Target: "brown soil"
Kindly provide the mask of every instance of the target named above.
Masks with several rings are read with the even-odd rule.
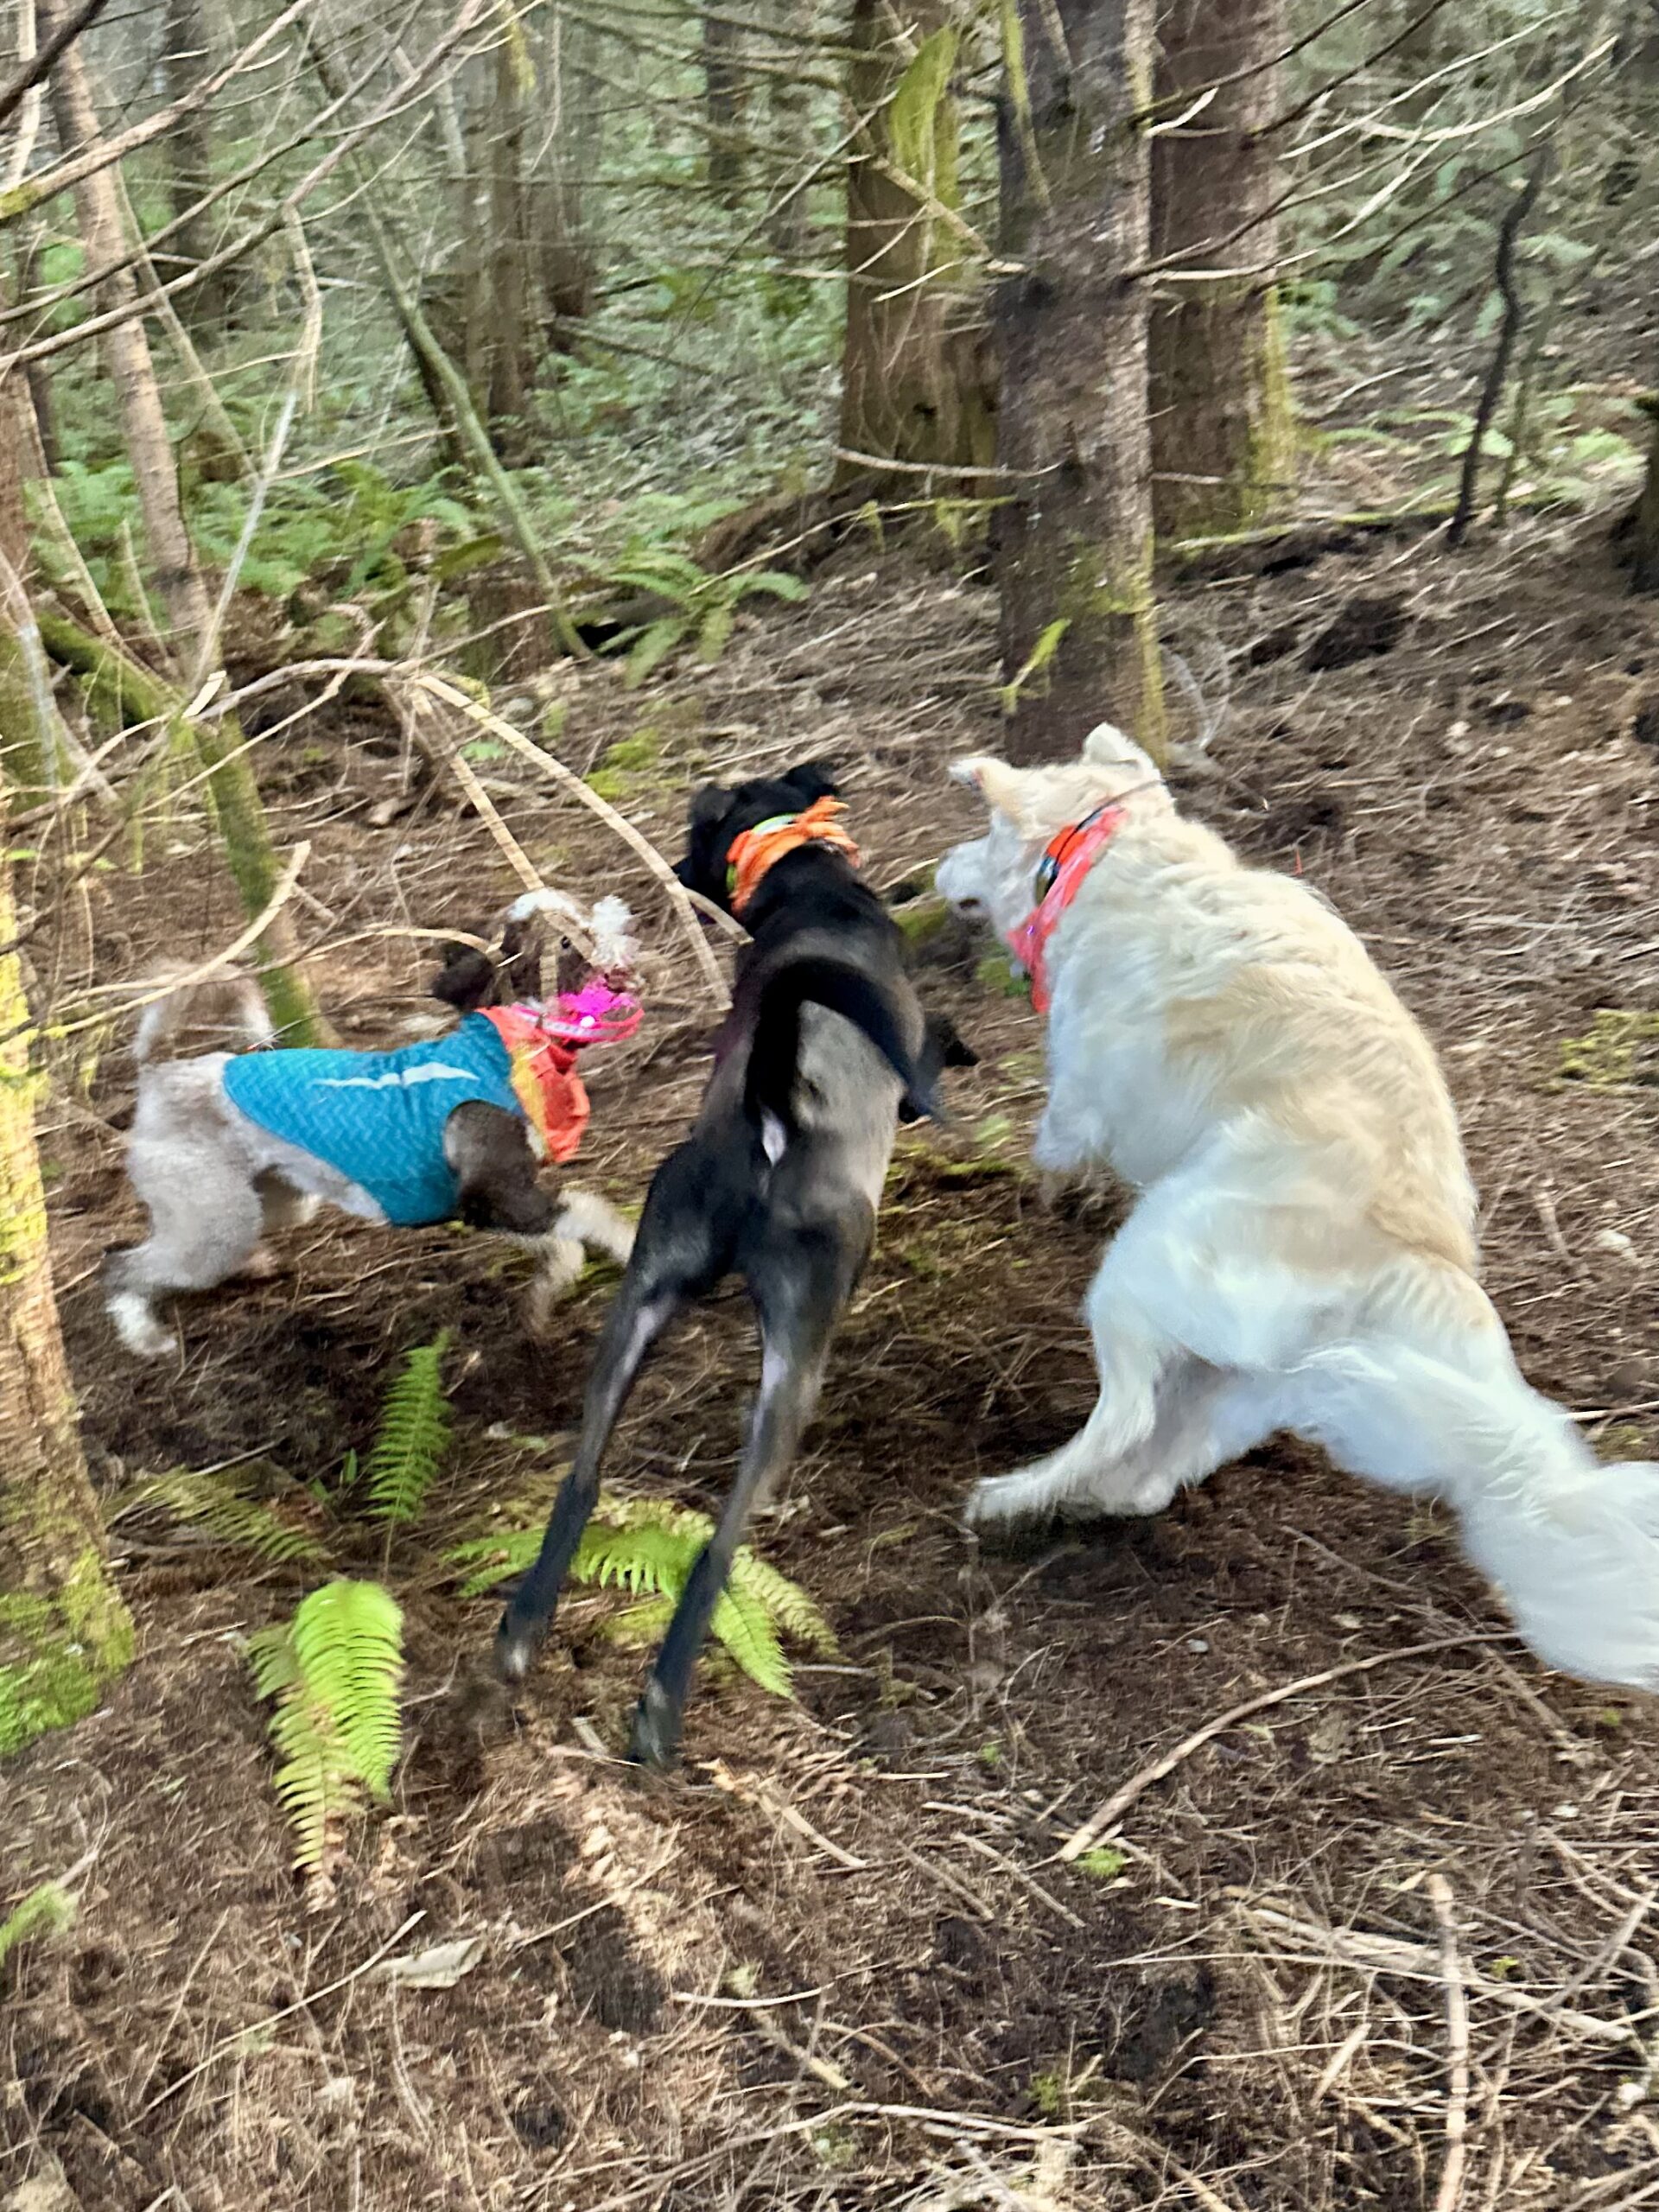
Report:
[[[957,1130],[902,1141],[877,1257],[844,1330],[822,1417],[760,1541],[830,1612],[842,1656],[801,1669],[797,1705],[705,1675],[680,1777],[645,1781],[588,1747],[621,1741],[639,1660],[594,1632],[606,1602],[578,1600],[513,1714],[482,1687],[492,1603],[456,1599],[441,1554],[493,1507],[546,1501],[607,1290],[591,1281],[537,1345],[519,1327],[520,1263],[475,1239],[322,1223],[293,1239],[282,1275],[186,1307],[181,1363],[141,1368],[112,1349],[93,1281],[101,1249],[135,1230],[118,1149],[130,1074],[118,1050],[47,1129],[62,1300],[95,1474],[114,1497],[140,1472],[257,1457],[273,1487],[332,1479],[371,1430],[391,1355],[451,1325],[457,1447],[423,1524],[391,1554],[410,1639],[409,1747],[390,1807],[358,1833],[327,1894],[296,1885],[241,1641],[305,1586],[141,1513],[115,1523],[142,1656],[101,1713],[7,1770],[2,1907],[47,1878],[79,1892],[75,1928],[0,1967],[0,2202],[105,2208],[691,2207],[1431,2207],[1441,2186],[1454,2056],[1432,1872],[1449,1883],[1457,1958],[1480,1975],[1468,2023],[1468,2206],[1611,2209],[1644,2201],[1659,2164],[1643,2052],[1659,1994],[1651,1933],[1659,1738],[1650,1707],[1542,1674],[1510,1640],[1437,1516],[1336,1477],[1311,1453],[1275,1445],[1158,1517],[976,1556],[956,1523],[965,1486],[1062,1439],[1092,1397],[1077,1309],[1110,1205],[1048,1205],[1020,1163],[1041,1084],[1036,1026],[945,942],[926,978],[985,1056],[957,1085]],[[1184,798],[1261,861],[1307,874],[1361,930],[1446,1054],[1485,1202],[1490,1279],[1529,1373],[1626,1453],[1659,1449],[1659,1177],[1653,1091],[1560,1085],[1558,1046],[1602,1008],[1659,1004],[1653,747],[1631,731],[1659,671],[1655,608],[1620,596],[1595,534],[1523,531],[1478,559],[1397,536],[1189,575],[1173,612],[1213,705],[1221,645],[1234,671],[1230,714]],[[643,725],[653,733],[621,804],[669,851],[688,783],[806,751],[842,760],[868,868],[884,887],[917,874],[973,817],[941,762],[994,741],[986,600],[920,569],[843,553],[799,611],[745,624],[722,664],[635,696],[605,671],[569,678],[562,754],[583,767]],[[302,914],[329,1007],[354,1042],[392,1036],[430,962],[396,926],[477,921],[511,889],[486,832],[429,788],[387,827],[368,817],[397,785],[398,742],[371,702],[300,726],[264,765],[283,840],[315,839]],[[508,821],[554,880],[634,891],[660,951],[646,1034],[597,1080],[584,1179],[632,1198],[702,1082],[696,974],[645,878],[601,829],[501,760],[483,770]],[[222,944],[235,926],[185,817],[152,828],[143,877],[102,873],[30,946],[54,994]],[[721,1497],[755,1354],[735,1299],[689,1324],[646,1379],[613,1454],[616,1481],[708,1507]],[[1090,1807],[1200,1725],[1256,1694],[1362,1658],[1443,1640],[1443,1649],[1342,1675],[1220,1733],[1138,1796],[1110,1859],[1084,1872],[1052,1856]],[[399,1988],[371,1962],[474,1935],[482,1955],[453,1989]],[[380,1573],[382,1536],[335,1534],[346,1569]]]

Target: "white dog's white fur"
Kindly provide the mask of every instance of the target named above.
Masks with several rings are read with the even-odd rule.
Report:
[[[1147,1514],[1281,1429],[1322,1445],[1340,1467],[1406,1493],[1443,1496],[1457,1513],[1468,1556],[1503,1590],[1521,1634],[1544,1661],[1592,1680],[1659,1688],[1659,1465],[1599,1463],[1566,1414],[1526,1383],[1477,1272],[1476,1205],[1454,1110],[1431,1047],[1350,929],[1301,882],[1246,867],[1208,830],[1181,818],[1149,758],[1115,728],[1099,728],[1075,764],[1021,771],[988,756],[957,764],[992,810],[988,836],[953,849],[937,874],[939,891],[1008,938],[1032,907],[1034,868],[1048,841],[1110,799],[1126,811],[1048,942],[1050,1093],[1033,1149],[1039,1167],[1061,1173],[1105,1164],[1140,1197],[1105,1255],[1085,1301],[1102,1383],[1097,1406],[1074,1439],[1035,1465],[976,1485],[969,1513],[975,1524],[1060,1512]]]

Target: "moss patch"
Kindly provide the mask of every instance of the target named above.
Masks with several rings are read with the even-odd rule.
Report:
[[[1563,1078],[1600,1091],[1620,1090],[1635,1084],[1659,1086],[1659,1011],[1598,1009],[1587,1034],[1560,1042],[1560,1072]]]

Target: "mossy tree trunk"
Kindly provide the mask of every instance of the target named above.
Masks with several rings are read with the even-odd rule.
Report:
[[[172,648],[191,690],[219,665],[209,601],[184,520],[175,461],[143,321],[130,311],[126,319],[102,334],[101,347],[132,468],[153,576],[170,626]],[[238,725],[227,718],[192,725],[192,737],[207,777],[207,790],[229,866],[249,917],[268,906],[280,876],[265,813]],[[138,298],[137,279],[128,265],[119,195],[112,170],[105,168],[81,179],[74,192],[79,233],[90,268],[112,270],[97,289],[100,310],[132,310]],[[279,912],[258,943],[257,957],[263,988],[279,1033],[289,1044],[319,1042],[325,1031],[301,967],[289,918]],[[60,59],[51,82],[59,137],[65,147],[90,148],[101,132],[81,48],[73,43]],[[63,0],[42,9],[42,36],[48,35],[62,12]]]
[[[871,475],[870,461],[891,461],[949,469],[989,465],[995,434],[964,281],[963,237],[950,219],[959,213],[957,109],[950,86],[959,38],[949,0],[926,0],[899,11],[890,0],[854,0],[847,99],[861,126],[849,150],[847,180],[847,301],[839,442],[843,455],[836,476],[842,486]],[[984,489],[970,481],[940,485],[947,492]]]
[[[994,313],[1001,359],[998,462],[1009,473],[994,526],[1011,757],[1027,760],[1071,753],[1096,721],[1115,719],[1157,756],[1163,745],[1163,709],[1153,584],[1147,351],[1147,143],[1143,121],[1150,94],[1152,0],[1007,0],[1004,9],[1005,88],[998,118],[1005,260],[1019,267],[998,284]]]
[[[45,1203],[32,1117],[38,1079],[29,1067],[32,1031],[17,952],[7,842],[5,784],[0,776],[0,1756],[13,1751],[49,1727],[71,1724],[95,1708],[106,1684],[132,1656],[132,1626],[109,1576],[104,1536],[81,1447],[51,1277]]]
[[[1292,486],[1294,444],[1287,374],[1272,275],[1277,240],[1271,209],[1276,184],[1273,141],[1263,133],[1274,111],[1278,71],[1272,66],[1284,42],[1282,0],[1173,0],[1159,17],[1160,48],[1154,79],[1160,119],[1172,124],[1211,91],[1214,95],[1188,120],[1154,137],[1151,156],[1151,257],[1155,268],[1148,324],[1154,517],[1160,537],[1235,530],[1258,523]]]
[[[9,779],[29,802],[48,785],[49,765],[22,644],[15,627],[16,618],[0,580],[0,779]],[[29,529],[23,501],[23,467],[31,444],[23,412],[29,405],[29,390],[20,373],[0,374],[0,558],[20,581],[27,580],[29,563]]]

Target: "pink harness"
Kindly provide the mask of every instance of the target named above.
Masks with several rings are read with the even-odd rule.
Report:
[[[1011,935],[1010,950],[1029,976],[1033,1007],[1041,1014],[1048,1010],[1050,996],[1046,969],[1046,948],[1052,934],[1076,896],[1091,865],[1126,818],[1124,807],[1109,802],[1077,823],[1063,828],[1047,845],[1039,866],[1033,887],[1037,904]]]

